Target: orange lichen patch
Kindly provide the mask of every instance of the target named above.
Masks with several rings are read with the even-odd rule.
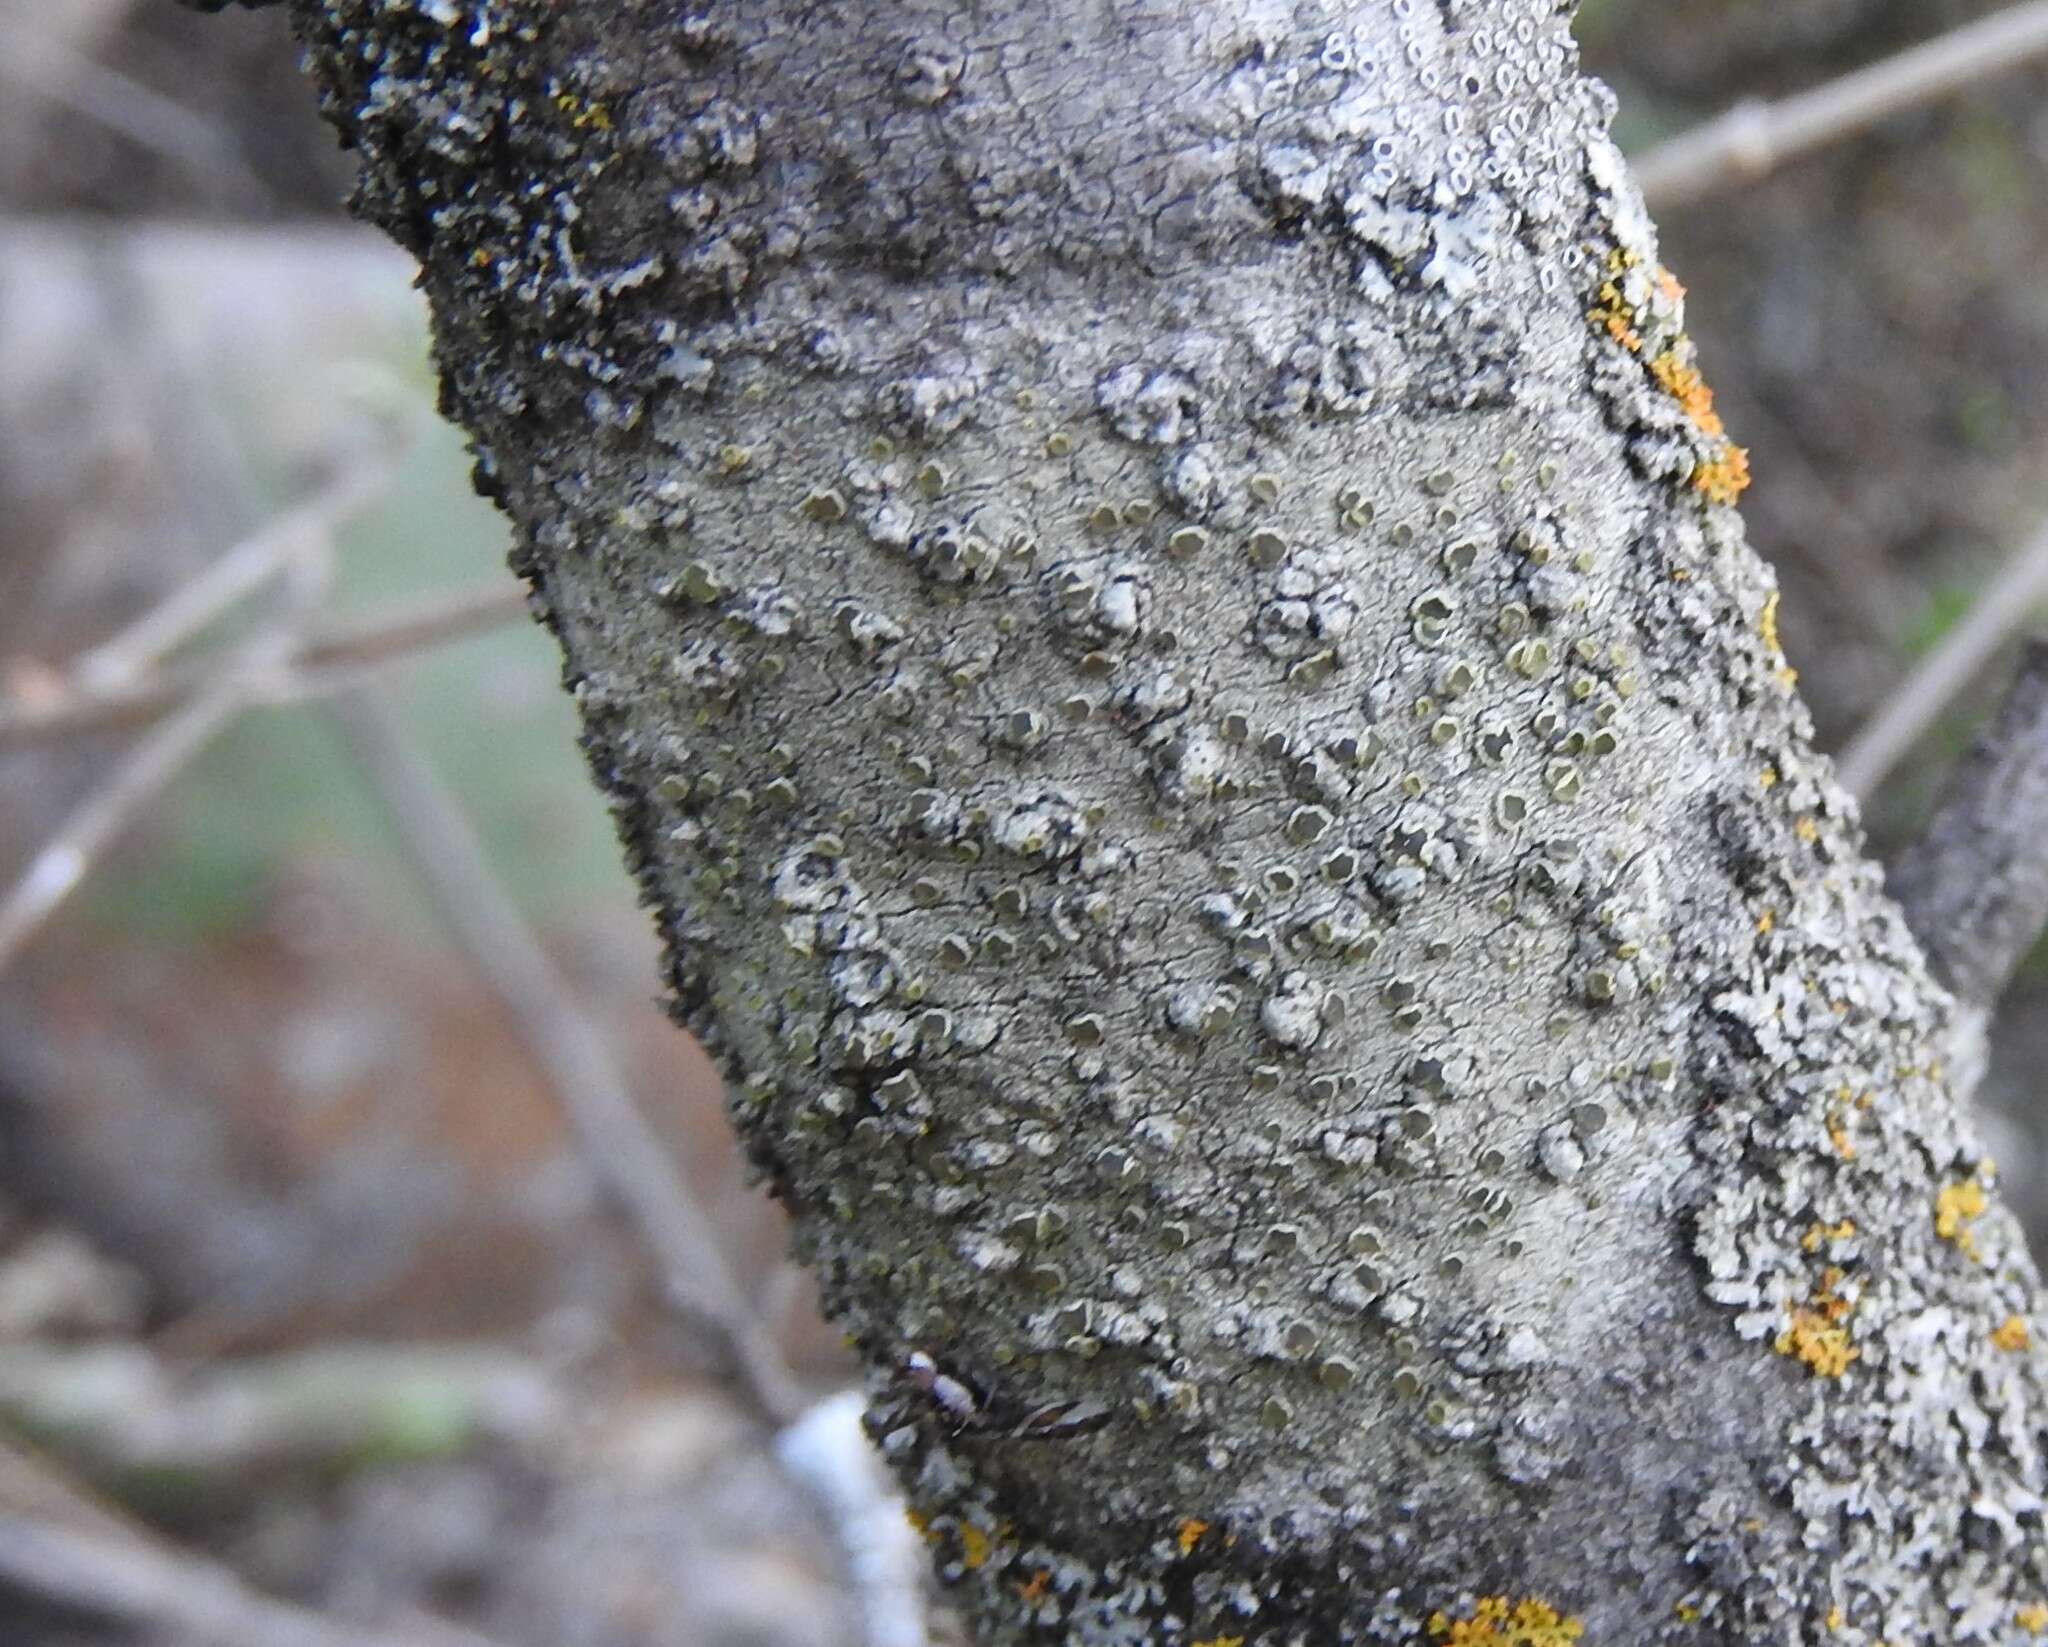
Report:
[[[1245,1640],[1244,1636],[1223,1636],[1219,1635],[1194,1642],[1190,1647],[1242,1647]]]
[[[970,1570],[977,1570],[987,1562],[992,1549],[992,1541],[986,1532],[970,1523],[962,1523],[959,1529],[963,1565]]]
[[[1846,1619],[1840,1604],[1835,1604],[1830,1609],[1825,1622],[1827,1628],[1831,1631],[1839,1631],[1843,1626]]]
[[[1759,782],[1761,787],[1767,790],[1775,787],[1780,780],[1780,775],[1776,767],[1773,765],[1764,767],[1759,774]]]
[[[1640,352],[1643,345],[1641,336],[1634,328],[1635,311],[1627,302],[1616,282],[1611,280],[1603,283],[1599,290],[1599,301],[1589,312],[1589,319],[1604,330],[1611,339],[1632,352]]]
[[[1935,1209],[1935,1227],[1938,1238],[1951,1242],[1968,1257],[1977,1258],[1979,1253],[1971,1225],[1989,1209],[1983,1185],[1973,1176],[1944,1187],[1938,1192]]]
[[[1176,1527],[1175,1539],[1182,1556],[1189,1554],[1209,1528],[1210,1524],[1204,1520],[1193,1517],[1182,1518]]]
[[[1831,1226],[1818,1221],[1812,1224],[1802,1237],[1801,1243],[1803,1250],[1816,1253],[1823,1244],[1848,1240],[1857,1232],[1853,1220],[1845,1218]]]
[[[1837,1112],[1830,1112],[1827,1121],[1827,1131],[1832,1146],[1840,1158],[1846,1161],[1854,1160],[1857,1156],[1857,1148],[1849,1133],[1846,1119]]]
[[[1605,327],[1610,337],[1632,352],[1639,352],[1642,347],[1642,338],[1627,322],[1622,313],[1608,311],[1605,315]],[[1612,290],[1610,286],[1602,290]],[[1600,317],[1597,310],[1596,318]]]
[[[1705,454],[1695,463],[1690,485],[1711,503],[1732,504],[1749,483],[1748,453],[1729,440],[1711,390],[1694,362],[1694,345],[1681,332],[1645,364],[1657,382],[1676,402],[1705,441]],[[1646,347],[1641,327],[1647,325],[1662,338],[1677,327],[1684,289],[1661,264],[1654,270],[1654,294],[1644,294],[1640,278],[1631,283],[1629,275],[1641,265],[1638,254],[1617,248],[1606,256],[1606,274],[1587,313],[1589,322],[1631,353],[1641,355]],[[1630,293],[1630,285],[1651,310],[1647,319]]]
[[[2038,1636],[2048,1631],[2048,1605],[2037,1603],[2020,1609],[2015,1613],[2015,1622],[2030,1634]]]
[[[1713,404],[1714,394],[1696,367],[1685,360],[1676,347],[1666,349],[1650,362],[1650,370],[1667,392],[1678,401],[1689,420],[1704,433],[1714,437],[1725,435],[1725,427]]]
[[[1747,449],[1724,442],[1715,460],[1697,465],[1691,478],[1691,486],[1713,504],[1732,505],[1751,482]]]
[[[1727,437],[1725,426],[1714,406],[1713,392],[1692,360],[1690,342],[1683,337],[1649,361],[1649,369],[1662,388],[1676,400],[1688,420],[1710,443],[1711,456],[1696,464],[1690,484],[1714,503],[1733,503],[1750,482],[1747,450],[1734,445]],[[1775,621],[1775,595],[1770,606]]]
[[[1602,283],[1598,291],[1598,301],[1589,312],[1589,320],[1606,331],[1610,338],[1632,352],[1641,352],[1642,340],[1635,328],[1637,317],[1635,308],[1621,289],[1621,277],[1640,262],[1638,254],[1617,248],[1608,254],[1607,267],[1609,278]]]
[[[1675,1605],[1676,1615],[1681,1622],[1689,1624],[1695,1622],[1702,1616],[1699,1607],[1693,1603],[1682,1600]]]
[[[1767,908],[1759,917],[1756,924],[1756,930],[1759,935],[1767,935],[1774,930],[1776,919],[1776,913],[1774,909]]]
[[[1792,1324],[1781,1333],[1775,1343],[1777,1352],[1799,1361],[1818,1377],[1840,1378],[1860,1356],[1860,1351],[1852,1344],[1847,1328],[1829,1324],[1813,1310],[1801,1305],[1792,1311]]]
[[[935,1536],[926,1518],[918,1510],[906,1506],[905,1515],[907,1522],[919,1536],[929,1539]]]
[[[1823,1272],[1810,1302],[1791,1308],[1790,1323],[1774,1342],[1776,1352],[1798,1360],[1818,1377],[1840,1378],[1860,1356],[1861,1351],[1853,1346],[1845,1322],[1854,1309],[1854,1301],[1841,1297],[1837,1290],[1846,1276],[1839,1267],[1830,1266]]]
[[[1811,815],[1803,814],[1794,821],[1794,834],[1802,843],[1810,845],[1815,843],[1819,836],[1819,827],[1817,822]]]
[[[2030,1343],[2030,1330],[2025,1318],[2015,1314],[2010,1316],[1991,1333],[1991,1342],[2001,1351],[2017,1352],[2028,1348]]]
[[[1429,1633],[1452,1647],[1568,1647],[1582,1638],[1585,1627],[1580,1619],[1561,1615],[1549,1604],[1531,1597],[1514,1603],[1502,1595],[1479,1598],[1472,1618],[1455,1621],[1439,1610],[1428,1622]]]
[[[1045,1599],[1049,1593],[1052,1576],[1051,1568],[1041,1568],[1036,1570],[1028,1581],[1017,1583],[1013,1586],[1021,1600],[1031,1603],[1035,1603]]]

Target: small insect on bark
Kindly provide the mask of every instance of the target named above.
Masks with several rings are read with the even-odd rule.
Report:
[[[1045,1403],[1019,1414],[987,1399],[966,1382],[942,1370],[928,1352],[914,1351],[905,1359],[904,1376],[952,1423],[954,1435],[996,1440],[1054,1439],[1088,1433],[1107,1424],[1111,1410],[1099,1401],[1070,1400]]]
[[[972,1428],[985,1421],[986,1416],[981,1399],[969,1385],[939,1369],[933,1358],[924,1351],[914,1351],[906,1359],[904,1370],[907,1379],[928,1397],[960,1429]]]

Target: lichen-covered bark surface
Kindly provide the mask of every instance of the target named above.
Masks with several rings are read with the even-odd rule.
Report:
[[[1969,1048],[1860,849],[1775,649],[1773,589],[1728,507],[1745,473],[1695,368],[1681,307],[1557,11],[1520,1],[984,0],[979,5],[299,0],[298,18],[339,127],[363,150],[362,205],[423,259],[450,410],[514,521],[634,864],[667,935],[680,1014],[728,1064],[739,1122],[877,1374],[874,1427],[989,1642],[1564,1642],[2006,1642],[2047,1621],[2032,1271],[1957,1108]],[[976,1423],[891,1370],[916,1350],[981,1397]]]

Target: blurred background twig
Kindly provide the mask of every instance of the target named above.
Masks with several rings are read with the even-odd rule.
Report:
[[[1951,30],[1822,85],[1772,103],[1746,98],[1706,125],[1664,141],[1635,161],[1636,176],[1648,202],[1656,209],[1684,205],[1713,192],[1746,182],[1894,115],[1954,93],[2048,51],[2048,2],[2029,0]]]

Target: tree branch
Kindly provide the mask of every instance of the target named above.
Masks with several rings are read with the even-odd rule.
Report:
[[[2039,1287],[2013,1224],[1994,1211],[1955,1075],[1953,1006],[1884,897],[1771,643],[1769,585],[1728,509],[1745,467],[1705,407],[1681,306],[1558,11],[1511,0],[1409,6],[993,0],[962,10],[842,8],[775,0],[657,22],[629,0],[582,0],[533,30],[468,31],[367,0],[296,0],[296,21],[329,110],[364,160],[359,204],[421,257],[445,398],[509,514],[643,895],[658,910],[678,1011],[726,1070],[739,1123],[871,1369],[871,1425],[986,1640],[1389,1641],[1511,1628],[1609,1645],[1951,1637],[1966,1614],[1989,1639],[2041,1598],[2043,1365],[2019,1352]]]
[[[86,693],[103,693],[131,686],[160,661],[277,574],[303,563],[310,545],[325,545],[337,527],[380,494],[396,458],[396,451],[346,465],[340,475],[308,497],[278,513],[208,563],[141,616],[75,659],[70,674]],[[309,600],[313,591],[300,591]]]
[[[1987,1009],[2048,922],[2048,641],[2033,640],[2024,647],[2016,674],[1992,723],[1944,784],[1944,798],[1930,822],[1888,875],[1888,884],[1943,982],[1964,1001]]]
[[[227,1485],[282,1471],[324,1471],[391,1447],[397,1429],[418,1440],[420,1412],[432,1413],[440,1434],[520,1447],[537,1446],[565,1420],[567,1402],[535,1365],[511,1353],[486,1347],[351,1343],[175,1370],[153,1349],[125,1341],[74,1345],[32,1341],[0,1345],[0,1411],[30,1433],[47,1436],[91,1473],[176,1472]]]
[[[229,132],[179,102],[80,51],[64,36],[11,19],[0,27],[0,77],[12,82],[17,97],[44,99],[99,123],[138,144],[183,164],[205,185],[229,185],[247,206],[277,207],[276,192],[243,161]]]
[[[494,580],[486,586],[404,601],[301,639],[272,673],[249,684],[255,702],[280,703],[322,696],[359,683],[378,669],[527,616],[528,596],[516,584]],[[0,747],[150,724],[191,699],[209,677],[204,666],[168,667],[99,689],[70,684],[17,690],[0,708]]]
[[[1748,181],[1905,110],[1940,98],[2048,51],[2048,0],[2028,0],[1956,29],[1814,89],[1773,103],[1743,101],[1707,124],[1659,144],[1632,163],[1646,201],[1659,208],[1679,207],[1723,188]]]
[[[0,901],[0,973],[85,877],[91,867],[141,810],[167,786],[256,695],[257,686],[295,646],[297,633],[326,590],[331,550],[326,535],[332,515],[325,506],[296,510],[251,541],[263,550],[231,556],[238,563],[230,576],[194,580],[205,587],[195,598],[180,590],[102,652],[97,674],[118,683],[132,676],[235,598],[225,592],[280,566],[289,574],[283,610],[250,640],[231,650],[193,699],[137,743],[63,822]]]

